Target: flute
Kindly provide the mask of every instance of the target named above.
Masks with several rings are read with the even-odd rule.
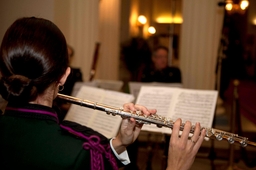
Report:
[[[118,115],[122,117],[123,118],[133,118],[135,119],[137,123],[148,124],[155,124],[158,128],[165,127],[173,129],[174,121],[169,118],[161,116],[156,114],[148,116],[141,113],[139,111],[135,112],[131,112],[123,111],[123,109],[98,103],[66,95],[60,94],[58,93],[57,97],[62,99],[68,102],[78,105],[96,110],[103,111],[110,115],[114,115],[112,116]],[[227,140],[230,144],[232,144],[236,142],[240,144],[242,147],[246,147],[247,145],[256,146],[256,143],[248,140],[248,138],[239,136],[238,134],[231,133],[224,131],[212,128],[206,128],[204,127],[200,130],[205,129],[206,131],[206,137],[220,141],[223,139]],[[183,131],[185,125],[183,122],[180,127],[180,131]],[[194,133],[195,126],[193,125],[190,130],[190,133]]]

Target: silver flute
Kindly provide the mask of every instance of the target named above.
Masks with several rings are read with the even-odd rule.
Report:
[[[70,103],[89,108],[96,110],[103,111],[110,115],[110,114],[114,116],[118,115],[122,117],[123,118],[133,118],[135,119],[137,123],[144,124],[154,124],[158,127],[160,128],[162,127],[173,128],[174,122],[172,119],[165,117],[156,114],[148,116],[147,115],[143,115],[140,111],[132,112],[123,111],[123,109],[94,102],[87,100],[81,99],[74,97],[66,95],[60,94],[58,93],[57,97],[66,101]],[[252,142],[247,139],[249,138],[239,136],[238,134],[231,133],[224,131],[212,128],[208,128],[202,127],[201,130],[204,129],[206,130],[206,137],[220,141],[223,139],[227,140],[230,144],[232,144],[236,142],[240,144],[242,147],[246,147],[248,145],[252,146],[256,146],[256,142]],[[193,124],[190,131],[190,133],[194,134],[195,127]],[[180,131],[183,131],[185,125],[183,122],[180,127]]]

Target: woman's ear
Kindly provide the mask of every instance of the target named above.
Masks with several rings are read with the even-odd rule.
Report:
[[[68,66],[65,72],[61,78],[60,81],[60,85],[64,85],[66,81],[66,80],[69,75],[71,71],[71,68],[69,67]]]

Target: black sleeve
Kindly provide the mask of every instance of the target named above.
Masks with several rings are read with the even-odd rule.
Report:
[[[75,122],[67,121],[69,120],[64,120],[61,124],[70,128],[77,132],[79,132],[85,135],[86,136],[96,135],[100,137],[101,142],[100,143],[104,145],[108,144],[110,143],[110,139],[106,138],[105,136],[94,130],[86,126],[84,126]],[[117,163],[118,167],[122,167],[124,166],[122,162],[116,157],[112,150],[111,148],[111,151],[113,155],[114,155]]]

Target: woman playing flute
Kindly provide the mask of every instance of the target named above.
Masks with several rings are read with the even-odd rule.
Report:
[[[0,52],[0,91],[3,98],[9,102],[4,112],[0,117],[0,145],[1,169],[80,169],[89,169],[93,170],[108,169],[117,169],[130,163],[129,158],[126,151],[126,147],[135,141],[141,130],[142,124],[137,124],[133,118],[123,118],[118,135],[110,139],[89,128],[73,122],[64,121],[60,124],[56,112],[52,107],[53,102],[59,90],[64,84],[70,72],[68,65],[68,61],[67,44],[64,36],[57,26],[48,20],[32,17],[30,18],[21,18],[15,21],[7,30],[2,41]],[[190,141],[188,138],[191,126],[191,122],[186,122],[184,131],[180,137],[179,132],[179,128],[182,120],[178,119],[175,123],[170,141],[168,158],[167,169],[184,170],[190,168],[203,141],[205,134],[204,130],[200,131],[200,124],[196,124],[195,132]],[[128,103],[123,105],[124,111],[134,111],[139,110],[146,115],[151,115],[156,113],[156,109],[148,109],[143,106]]]

